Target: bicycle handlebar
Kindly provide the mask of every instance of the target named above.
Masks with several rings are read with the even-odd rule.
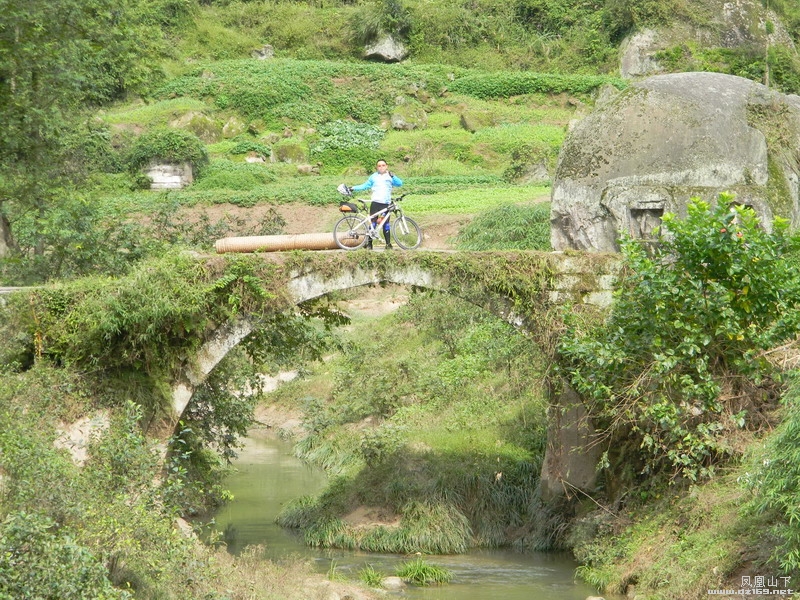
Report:
[[[411,194],[407,193],[391,199],[389,205],[394,204],[403,200],[407,196]],[[367,201],[362,198],[353,198],[358,202],[366,209],[367,205]]]

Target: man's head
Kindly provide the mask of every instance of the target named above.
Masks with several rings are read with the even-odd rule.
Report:
[[[376,164],[376,166],[378,173],[382,174],[388,171],[388,166],[385,160],[378,160]]]

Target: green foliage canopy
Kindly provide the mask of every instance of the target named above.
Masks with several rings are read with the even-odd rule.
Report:
[[[132,0],[120,2],[109,0],[34,0],[30,2],[5,3],[0,14],[0,121],[3,125],[0,135],[0,214],[7,216],[6,229],[12,228],[17,215],[31,209],[44,221],[48,209],[70,194],[70,189],[86,172],[86,166],[71,156],[74,136],[88,137],[90,129],[86,118],[90,110],[130,91],[148,88],[159,72],[150,59],[159,53],[161,41],[160,31],[147,25],[147,8]],[[36,244],[36,254],[45,253],[44,244]],[[12,209],[5,209],[4,203],[13,204]]]
[[[114,589],[107,577],[105,567],[94,557],[89,549],[78,544],[69,534],[59,530],[57,524],[45,516],[23,512],[16,512],[8,515],[0,525],[0,600],[10,600],[17,598],[58,598],[66,600],[91,597],[100,600],[124,599],[131,598],[130,594],[121,590]]]
[[[715,209],[698,199],[690,203],[686,220],[665,214],[660,242],[651,257],[641,243],[628,239],[621,244],[628,268],[608,321],[588,336],[573,329],[562,341],[563,372],[571,385],[589,401],[593,415],[604,430],[609,448],[624,439],[634,440],[644,460],[644,472],[670,471],[693,479],[710,474],[716,461],[730,453],[722,433],[747,424],[752,407],[743,398],[758,402],[768,387],[771,369],[762,352],[797,333],[800,278],[783,257],[793,244],[784,221],[776,220],[773,233],[763,230],[753,210],[732,204],[732,196],[722,194]]]

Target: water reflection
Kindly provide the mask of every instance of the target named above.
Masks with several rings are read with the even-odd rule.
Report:
[[[321,492],[327,479],[321,471],[307,466],[293,456],[290,445],[268,432],[258,430],[252,432],[236,463],[237,471],[224,484],[234,495],[235,499],[216,513],[214,528],[223,535],[230,552],[237,553],[249,544],[264,544],[268,557],[278,560],[289,555],[299,555],[313,561],[320,572],[327,573],[333,566],[338,573],[355,580],[359,571],[369,565],[381,573],[393,575],[398,564],[408,559],[402,556],[339,550],[319,550],[305,546],[301,534],[275,525],[275,518],[286,503],[301,496]],[[596,591],[573,579],[575,563],[563,555],[538,553],[522,554],[504,550],[476,550],[463,555],[430,557],[428,562],[448,568],[454,576],[450,585],[423,588],[412,586],[403,591],[403,597],[431,600],[474,600],[500,597],[506,600],[583,600]]]

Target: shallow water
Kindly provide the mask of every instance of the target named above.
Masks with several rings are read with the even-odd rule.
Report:
[[[291,445],[268,433],[257,431],[252,433],[235,464],[237,471],[226,480],[225,485],[234,495],[234,499],[214,515],[214,528],[222,533],[230,552],[237,553],[249,544],[263,544],[269,557],[277,560],[289,555],[302,556],[312,561],[320,572],[327,573],[332,569],[350,579],[357,579],[359,571],[369,565],[381,573],[393,575],[397,566],[409,557],[340,550],[321,550],[307,547],[298,533],[278,526],[273,522],[284,504],[300,496],[317,493],[323,489],[326,479],[322,471],[307,466],[292,455]],[[410,586],[402,593],[402,597],[429,600],[474,600],[492,598],[507,600],[582,600],[597,593],[591,588],[574,580],[575,562],[565,555],[545,553],[518,553],[507,550],[475,550],[462,555],[427,557],[427,562],[449,569],[454,577],[449,585],[426,587]]]

